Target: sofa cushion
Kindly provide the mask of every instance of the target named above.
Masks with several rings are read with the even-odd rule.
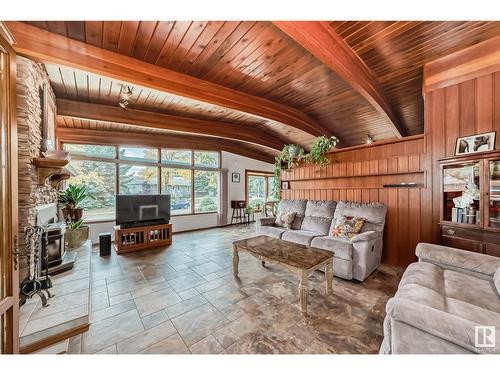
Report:
[[[280,239],[283,233],[287,231],[287,229],[281,227],[271,226],[261,226],[259,232],[260,234],[265,235],[272,237],[274,237]]]
[[[455,271],[443,269],[433,264],[424,262],[410,264],[404,274],[395,297],[387,305],[387,312],[392,318],[406,323],[414,327],[452,342],[473,351],[477,351],[474,345],[474,331],[476,326],[481,325],[500,327],[500,302],[492,282]],[[500,349],[497,345],[496,351]]]
[[[336,218],[335,222],[335,226],[330,234],[335,237],[338,237],[350,239],[354,237],[361,232],[366,219],[361,217],[349,216],[341,215],[340,217]]]
[[[300,230],[289,230],[285,232],[282,235],[281,239],[283,240],[292,242],[308,246],[310,246],[312,239],[318,235],[317,233],[308,231]]]
[[[292,225],[294,219],[297,213],[295,212],[290,212],[282,210],[277,214],[275,221],[276,226],[285,228],[290,229]]]
[[[336,206],[334,217],[336,219],[342,215],[349,216],[357,216],[367,219],[362,229],[362,232],[372,230],[381,232],[384,228],[387,208],[384,204],[376,202],[374,203],[366,203],[343,201],[339,201]],[[335,223],[334,219],[330,233]]]
[[[327,235],[332,221],[336,205],[336,201],[331,201],[309,200],[306,205],[305,216],[302,222],[301,230],[311,231],[317,233],[321,235]]]
[[[351,242],[347,239],[329,236],[320,236],[313,239],[310,246],[322,249],[329,250],[334,252],[336,258],[341,258],[347,260],[352,260],[352,256],[353,246]]]
[[[296,230],[301,229],[302,222],[304,218],[307,200],[281,200],[279,206],[279,211],[296,212],[296,215],[292,224],[292,229]]]
[[[487,315],[500,326],[500,300],[497,295],[494,287],[490,281],[482,279],[455,271],[443,269],[433,264],[422,262],[410,264],[405,272],[400,283],[396,296],[401,298],[405,298],[424,305],[479,323],[485,323]]]

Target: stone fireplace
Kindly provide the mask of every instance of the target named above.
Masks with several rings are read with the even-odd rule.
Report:
[[[20,248],[24,249],[24,239],[22,234],[26,225],[36,225],[37,207],[43,205],[57,203],[57,190],[49,184],[39,185],[37,178],[37,169],[32,160],[40,156],[42,137],[42,99],[40,93],[45,87],[49,96],[55,103],[55,98],[47,73],[42,65],[23,57],[17,56],[17,109],[18,143],[18,188]],[[25,278],[27,274],[25,257],[20,258],[20,283]]]

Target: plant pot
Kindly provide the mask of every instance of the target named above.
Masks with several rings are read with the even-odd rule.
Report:
[[[83,208],[68,208],[66,207],[62,209],[63,217],[64,220],[75,221],[77,221],[81,219],[83,215]]]
[[[290,158],[295,158],[299,156],[300,152],[300,147],[296,145],[290,145],[289,148],[289,154]]]
[[[65,233],[65,241],[67,248],[73,249],[77,248],[81,246],[88,240],[89,234],[89,226],[82,226],[75,230],[67,229]]]

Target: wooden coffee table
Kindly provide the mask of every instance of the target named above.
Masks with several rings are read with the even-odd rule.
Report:
[[[238,278],[238,273],[239,257],[238,252],[243,251],[253,256],[262,261],[262,265],[265,265],[265,261],[273,262],[284,266],[294,273],[298,274],[300,282],[299,285],[300,309],[302,313],[307,313],[308,293],[308,277],[313,271],[324,268],[326,277],[326,290],[327,294],[332,294],[333,272],[333,260],[334,252],[298,244],[263,235],[250,238],[234,241],[232,249],[233,269],[234,276]]]

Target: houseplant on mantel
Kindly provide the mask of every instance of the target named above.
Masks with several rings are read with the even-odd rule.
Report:
[[[62,211],[64,220],[73,222],[81,219],[83,215],[83,208],[78,206],[87,198],[94,199],[94,197],[87,192],[87,188],[84,186],[77,186],[70,183],[66,190],[59,192],[58,199],[58,203],[63,205]]]
[[[75,221],[67,220],[67,226],[64,238],[68,248],[73,249],[77,248],[83,245],[87,240],[89,236],[89,227],[83,225],[83,218]]]
[[[308,163],[312,163],[320,165],[322,167],[328,164],[330,160],[324,155],[329,151],[336,146],[339,141],[336,137],[332,136],[329,137],[325,136],[319,136],[310,144],[310,153],[305,153],[304,149],[297,145],[285,145],[280,153],[275,157],[274,172],[276,179],[280,178],[282,169],[291,169],[293,166],[298,164],[302,160]]]

